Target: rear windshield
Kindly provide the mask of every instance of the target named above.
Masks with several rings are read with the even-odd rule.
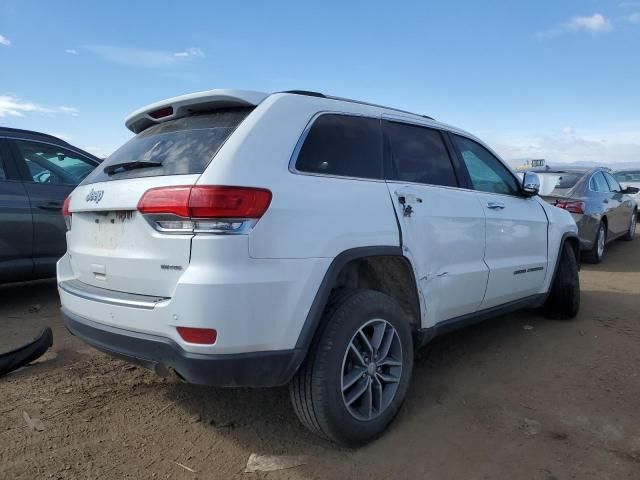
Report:
[[[616,172],[614,176],[618,182],[640,182],[640,170],[635,171]]]
[[[580,178],[584,176],[584,173],[576,172],[548,172],[543,173],[538,173],[541,182],[540,195],[548,195],[556,193],[563,193],[574,187]]]
[[[116,180],[146,177],[171,175],[199,174],[204,171],[222,145],[247,115],[251,112],[253,108],[235,108],[185,117],[152,126],[130,140],[112,154],[81,183],[86,184]],[[128,169],[126,164],[132,162],[160,164],[160,165]],[[108,167],[121,164],[124,166],[111,174],[105,172]]]

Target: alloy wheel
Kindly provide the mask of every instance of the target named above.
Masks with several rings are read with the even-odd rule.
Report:
[[[390,323],[383,319],[372,319],[365,324],[353,335],[344,355],[342,367],[342,397],[346,408],[352,416],[359,420],[369,421],[375,418],[384,412],[392,402],[395,397],[402,375],[402,347],[399,336],[396,330]]]
[[[598,231],[597,240],[597,250],[598,258],[602,258],[604,252],[605,244],[605,233],[604,228],[605,227],[601,226]]]

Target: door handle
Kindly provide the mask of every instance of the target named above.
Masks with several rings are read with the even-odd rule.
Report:
[[[62,208],[62,204],[57,202],[49,202],[47,203],[40,204],[39,203],[38,208],[45,210],[61,210]]]
[[[503,209],[505,208],[505,204],[501,202],[488,202],[487,207],[490,209]]]

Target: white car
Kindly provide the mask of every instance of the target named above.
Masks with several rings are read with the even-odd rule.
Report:
[[[619,170],[613,173],[613,175],[620,185],[624,188],[632,187],[635,188],[640,189],[640,168],[635,169]],[[635,200],[637,205],[640,206],[640,191],[633,194],[628,195]]]
[[[550,315],[568,319],[578,314],[579,298],[577,228],[569,213],[551,206],[536,196],[539,186],[535,174],[526,173],[523,183],[488,147],[470,134],[419,115],[371,104],[300,91],[270,94],[235,90],[214,90],[160,101],[128,116],[126,126],[137,135],[103,162],[65,201],[68,253],[58,262],[58,284],[66,325],[71,332],[96,348],[165,374],[171,370],[190,383],[224,386],[272,386],[290,384],[292,404],[302,423],[317,434],[344,445],[360,445],[379,435],[398,412],[411,376],[414,350],[438,334],[482,319],[526,307],[543,307]]]

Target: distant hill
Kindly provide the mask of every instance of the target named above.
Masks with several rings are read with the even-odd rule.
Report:
[[[614,170],[640,168],[640,160],[633,162],[604,162],[600,163],[587,161],[583,162],[578,161],[574,162],[555,162],[547,159],[546,164],[552,166],[579,167],[589,167],[604,166]],[[532,159],[526,158],[522,158],[518,159],[507,159],[507,163],[513,168],[517,167],[524,164]]]

